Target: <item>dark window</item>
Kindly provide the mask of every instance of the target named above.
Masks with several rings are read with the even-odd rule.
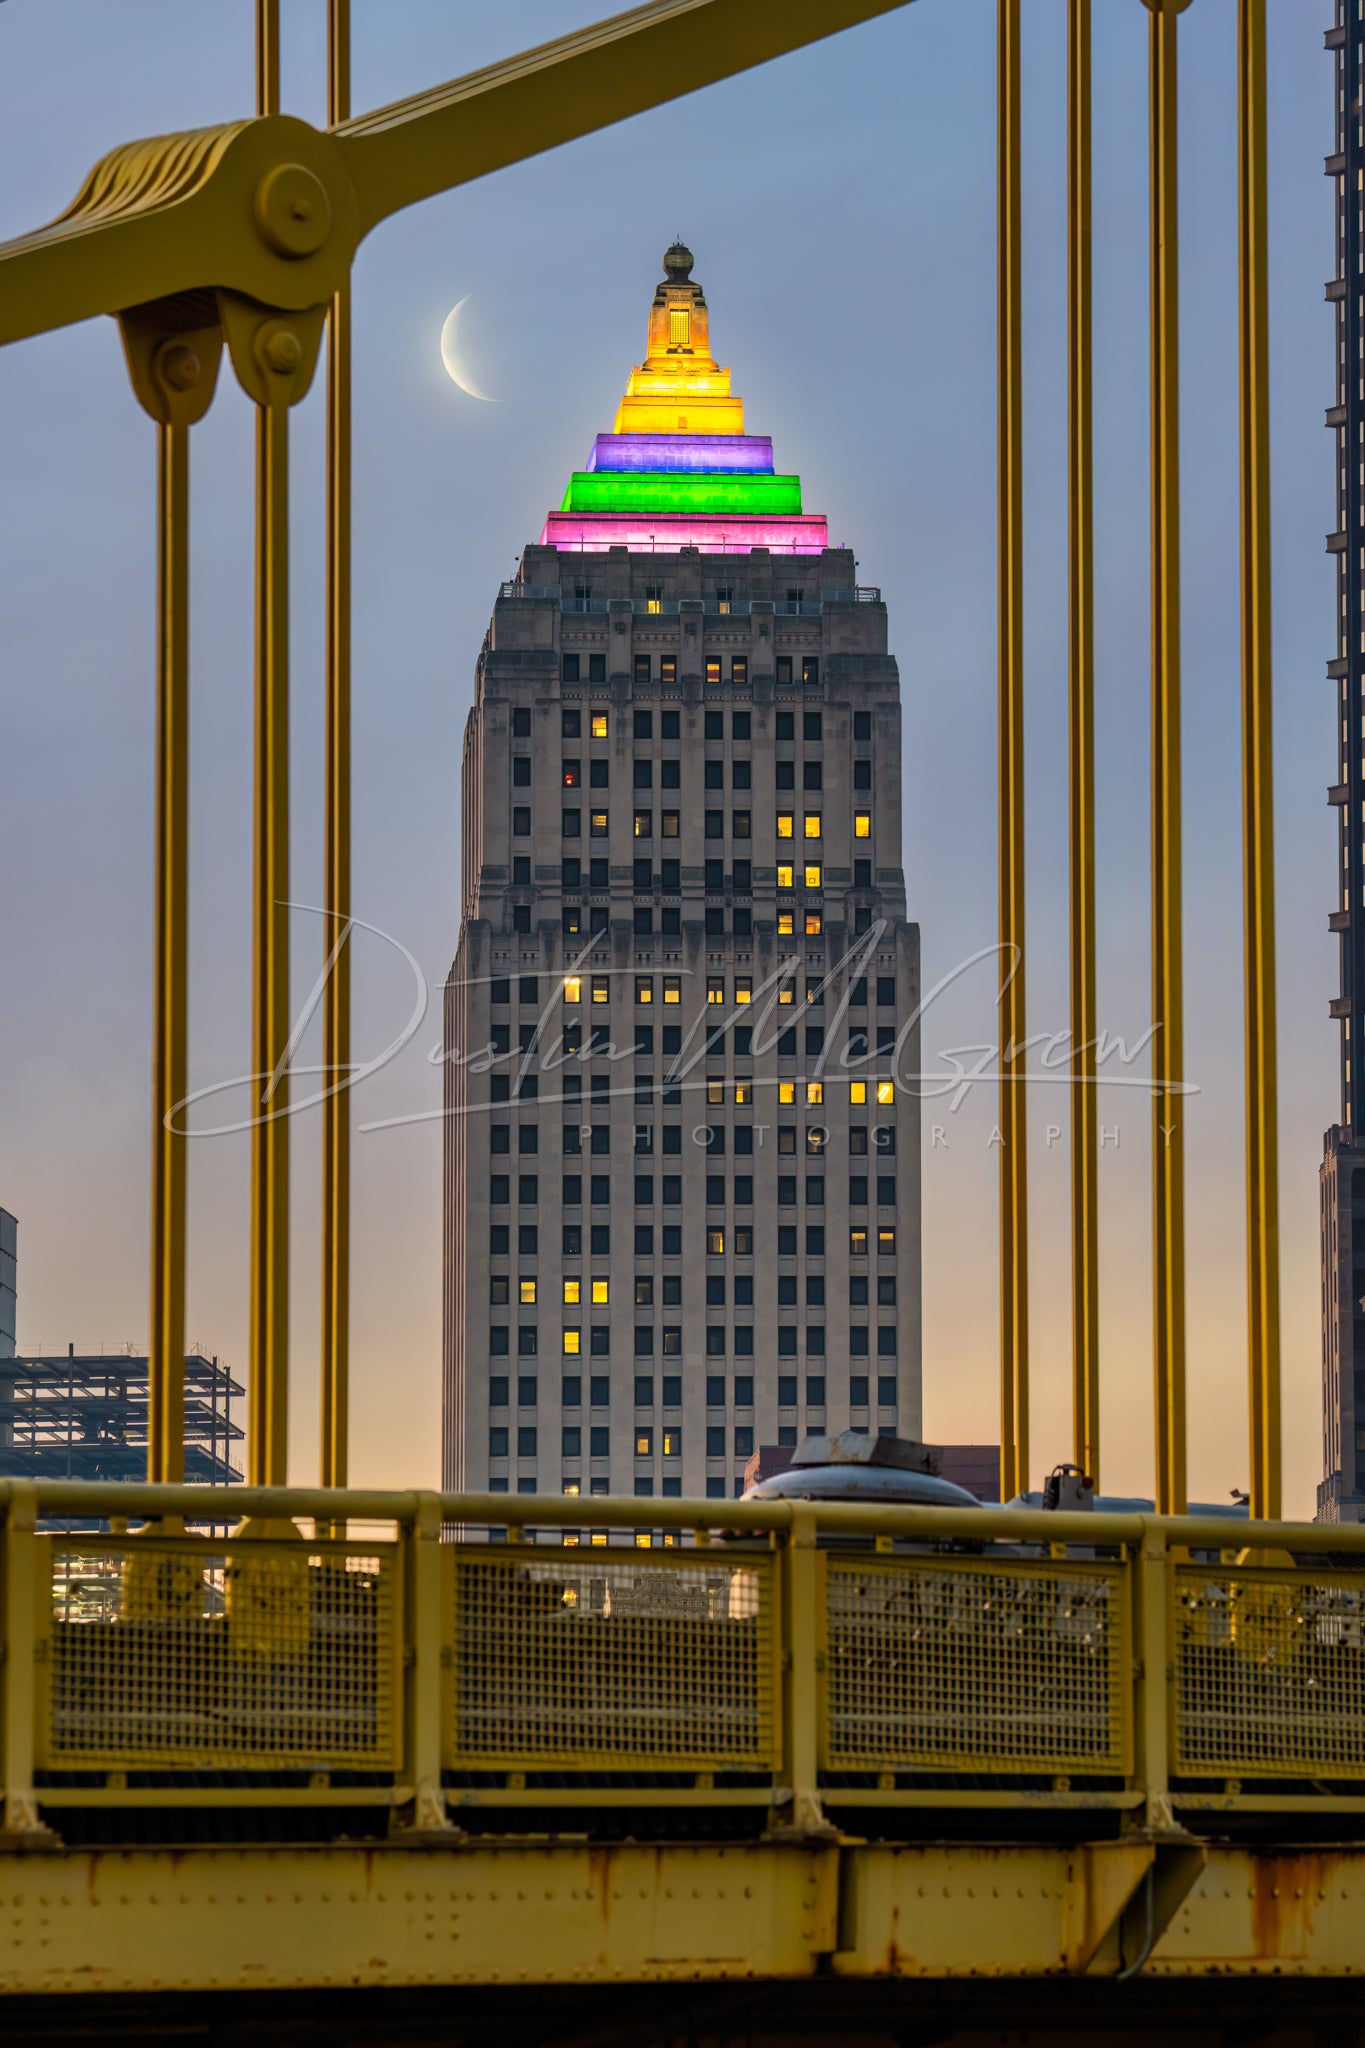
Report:
[[[530,836],[531,829],[529,808],[515,807],[513,811],[513,836]]]
[[[797,1331],[793,1328],[781,1328],[778,1332],[778,1356],[795,1356],[797,1351]]]
[[[820,741],[823,737],[823,726],[822,713],[818,711],[806,711],[803,715],[803,738],[807,741]]]
[[[895,1326],[883,1326],[878,1328],[878,1339],[877,1350],[879,1356],[895,1356],[897,1347]]]
[[[495,1174],[490,1177],[489,1201],[493,1206],[505,1206],[509,1199],[509,1177],[504,1174]]]
[[[680,713],[676,710],[665,710],[661,712],[660,729],[661,738],[665,741],[680,739]],[[674,681],[675,665],[671,660],[664,664],[663,681]]]
[[[519,1176],[518,1203],[524,1205],[535,1205],[538,1201],[538,1176],[533,1174],[524,1174]]]
[[[589,672],[588,681],[593,682],[604,682],[606,678],[606,657],[604,653],[590,653],[589,658]]]
[[[795,789],[794,764],[791,760],[778,760],[775,764],[775,785],[778,791],[790,791]]]
[[[562,1182],[562,1204],[567,1207],[582,1205],[582,1176],[576,1174],[564,1174]]]
[[[508,1326],[502,1325],[490,1326],[489,1337],[489,1356],[505,1356],[509,1354],[510,1335]]]
[[[807,1328],[806,1335],[806,1352],[808,1356],[824,1356],[826,1347],[825,1342],[826,1333],[824,1326],[812,1325]]]
[[[747,810],[737,810],[732,813],[732,836],[737,839],[749,839],[751,835],[751,812]]]
[[[872,716],[870,712],[857,710],[854,714],[854,739],[862,741],[870,741],[872,737]]]
[[[850,1326],[850,1355],[856,1357],[867,1357],[869,1349],[869,1333],[867,1327],[863,1325]]]
[[[806,1252],[808,1256],[823,1256],[825,1252],[825,1229],[823,1225],[808,1225],[806,1229]]]
[[[896,1200],[896,1182],[894,1176],[877,1176],[877,1201],[879,1206],[895,1206]]]
[[[492,1427],[489,1431],[489,1458],[505,1458],[508,1454],[509,1430],[505,1427]]]
[[[807,1274],[805,1286],[806,1305],[824,1306],[825,1302],[825,1280],[823,1276]]]
[[[567,1409],[574,1409],[581,1406],[582,1394],[582,1384],[580,1376],[570,1375],[563,1379],[561,1392],[562,1406]]]
[[[724,835],[724,815],[722,811],[709,809],[704,811],[704,836],[708,839],[721,839]]]
[[[513,787],[528,787],[531,782],[531,762],[529,756],[515,756],[513,760]]]
[[[725,1441],[726,1433],[723,1426],[708,1426],[706,1430],[706,1454],[708,1458],[722,1458],[725,1454]],[[498,1432],[490,1432],[490,1436],[498,1434]],[[502,1435],[505,1440],[506,1432],[502,1431]]]
[[[737,790],[747,790],[752,786],[751,777],[751,763],[746,760],[737,760],[732,763],[732,787]]]
[[[707,710],[704,715],[704,737],[708,740],[723,740],[723,713],[718,710]]]
[[[581,1256],[582,1248],[582,1225],[572,1224],[563,1226],[562,1235],[562,1255],[574,1257]]]
[[[849,1178],[849,1205],[855,1207],[866,1207],[868,1202],[868,1178],[864,1175],[856,1175]]]
[[[647,758],[635,758],[633,765],[633,786],[637,789],[647,789],[652,787],[652,761]]]
[[[793,680],[793,665],[791,656],[777,656],[776,661],[776,682],[779,687],[791,685]],[[794,715],[789,712],[779,712],[777,716],[776,735],[777,740],[792,739],[794,735]]]
[[[850,1377],[850,1406],[855,1407],[866,1407],[868,1403],[868,1395],[869,1383],[866,1377],[859,1375]]]
[[[633,666],[635,686],[648,686],[651,679],[651,662],[648,654],[634,656]]]
[[[593,1325],[590,1330],[590,1355],[601,1357],[610,1355],[610,1325]]]
[[[723,1357],[726,1352],[726,1339],[724,1327],[708,1327],[705,1334],[705,1349],[708,1357]]]
[[[499,1256],[508,1254],[509,1249],[509,1226],[502,1224],[490,1225],[490,1255]]]
[[[634,712],[633,727],[634,739],[639,740],[650,740],[652,736],[652,712],[638,709]]]
[[[506,1376],[496,1376],[489,1379],[489,1403],[491,1408],[506,1408],[509,1404],[509,1382]]]
[[[564,654],[562,658],[562,680],[569,682],[578,682],[580,678],[580,658],[577,652]]]
[[[872,761],[868,760],[855,760],[854,765],[853,786],[855,790],[863,790],[870,791],[872,787]]]
[[[878,976],[876,984],[876,999],[879,1007],[894,1007],[896,1000],[896,985],[894,976]]]
[[[567,1426],[561,1429],[561,1453],[563,1457],[578,1458],[581,1454],[581,1428],[577,1426]]]
[[[610,1404],[610,1380],[604,1376],[593,1376],[589,1382],[589,1400],[592,1407],[602,1407]]]
[[[897,1379],[893,1376],[879,1376],[877,1383],[877,1404],[882,1407],[892,1407],[896,1405],[898,1396]]]
[[[806,761],[803,765],[803,788],[807,791],[821,790],[822,786],[822,764],[818,761]]]
[[[574,809],[563,809],[562,814],[562,837],[581,837],[581,811]]]
[[[593,1206],[606,1206],[610,1204],[610,1175],[594,1174],[590,1180],[590,1201]]]
[[[806,1383],[806,1401],[810,1407],[824,1408],[826,1399],[826,1383],[823,1375],[808,1377]]]
[[[531,731],[531,712],[529,707],[521,707],[513,710],[512,717],[512,733],[515,738],[530,737]]]
[[[662,1381],[662,1405],[666,1408],[680,1406],[682,1401],[682,1385],[681,1376],[665,1375]]]
[[[610,1432],[607,1426],[592,1426],[589,1431],[590,1445],[590,1455],[595,1458],[604,1458],[610,1456]]]
[[[597,789],[604,789],[609,787],[609,762],[605,759],[595,759],[590,762],[590,787]]]
[[[724,764],[721,760],[704,762],[704,787],[708,790],[721,790],[724,786]]]
[[[535,1255],[538,1249],[538,1226],[521,1224],[518,1228],[518,1253],[525,1255]]]
[[[736,1457],[748,1458],[753,1453],[753,1425],[745,1425],[734,1428],[734,1449]]]

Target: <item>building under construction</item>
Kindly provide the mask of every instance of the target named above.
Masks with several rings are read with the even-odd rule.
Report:
[[[77,1355],[72,1346],[66,1354],[0,1357],[0,1476],[52,1479],[135,1481],[146,1477],[150,1364],[146,1356],[118,1354]],[[240,1484],[243,1474],[232,1453],[244,1434],[233,1418],[232,1404],[245,1390],[217,1360],[195,1349],[185,1359],[185,1476],[187,1483]]]

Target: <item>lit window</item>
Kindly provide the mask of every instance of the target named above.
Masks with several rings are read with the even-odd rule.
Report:
[[[777,888],[789,890],[794,887],[794,866],[790,863],[779,863],[777,867]]]
[[[746,975],[736,978],[735,989],[735,1001],[737,1005],[750,1003],[752,999],[752,987],[751,980]]]
[[[593,1531],[589,1539],[590,1547],[607,1547],[607,1535],[605,1531]]]
[[[690,349],[690,308],[669,308],[669,348]]]
[[[563,997],[565,1004],[577,1004],[581,1002],[582,978],[576,975],[565,978]]]
[[[609,980],[605,977],[598,977],[594,976],[591,983],[591,1000],[594,1005],[608,1004],[610,995]]]
[[[609,1301],[609,1281],[605,1278],[594,1278],[591,1283],[591,1300],[594,1305],[605,1304]]]
[[[533,1278],[522,1278],[519,1282],[519,1298],[521,1303],[529,1305],[536,1303],[537,1281]]]
[[[712,1229],[707,1232],[707,1254],[717,1256],[725,1254],[725,1238],[723,1229]]]
[[[635,1441],[635,1456],[640,1457],[653,1456],[653,1433],[651,1428],[637,1430]]]
[[[707,979],[707,1001],[709,1005],[723,1005],[725,998],[725,985],[723,976],[712,976]]]
[[[777,817],[777,838],[782,839],[791,839],[794,835],[794,814],[790,812],[778,812]]]
[[[871,837],[871,816],[869,812],[859,811],[854,813],[854,837],[858,839],[866,839]]]
[[[636,838],[652,838],[653,834],[652,815],[650,811],[636,810],[633,816],[633,833]]]
[[[606,811],[590,811],[590,837],[608,837],[608,815]]]
[[[578,1278],[566,1277],[563,1282],[563,1300],[565,1304],[577,1305],[581,1299],[581,1282]]]
[[[877,1084],[877,1103],[882,1104],[889,1104],[894,1102],[895,1096],[895,1083],[890,1080],[880,1080]]]
[[[822,934],[822,915],[820,911],[808,910],[805,914],[804,923],[805,935],[810,936],[817,936]]]
[[[737,1105],[750,1105],[753,1100],[753,1084],[751,1080],[743,1079],[736,1081],[734,1089],[734,1100]]]
[[[850,1254],[857,1257],[866,1257],[868,1248],[868,1234],[866,1228],[861,1226],[852,1226],[850,1230]]]
[[[634,1539],[635,1547],[645,1549],[653,1548],[653,1538],[650,1532],[636,1531]]]
[[[653,1000],[653,983],[652,976],[637,976],[635,984],[635,999],[637,1004],[651,1004]]]
[[[591,715],[590,725],[591,737],[595,739],[606,739],[608,735],[608,718],[606,713],[596,713]]]
[[[663,984],[663,1002],[667,1005],[680,1003],[680,977],[672,976],[665,976]]]
[[[878,1251],[880,1256],[894,1256],[896,1251],[896,1232],[894,1226],[878,1228]]]
[[[652,1276],[637,1276],[635,1282],[635,1301],[637,1305],[653,1305],[653,1281]]]
[[[733,1248],[736,1255],[743,1257],[751,1257],[753,1253],[753,1231],[751,1227],[736,1227],[734,1234],[734,1243]]]
[[[717,1105],[723,1105],[725,1097],[725,1085],[723,1080],[718,1078],[708,1078],[706,1085],[706,1096],[708,1104]]]
[[[664,810],[661,815],[661,835],[666,838],[676,838],[680,836],[680,813],[676,810]]]
[[[781,1080],[779,1084],[779,1105],[793,1105],[795,1101],[795,1082],[790,1080]]]
[[[565,1482],[562,1491],[565,1496],[577,1496],[581,1490],[577,1482]],[[578,1539],[576,1535],[570,1534],[564,1539],[567,1543],[576,1544]]]
[[[809,840],[819,840],[822,835],[822,814],[818,812],[813,813],[807,812],[804,819],[804,837]]]
[[[813,1080],[806,1083],[806,1101],[808,1105],[819,1105],[823,1103],[823,1082],[819,1080]]]
[[[855,1080],[850,1083],[850,1103],[854,1105],[864,1105],[867,1101],[867,1085],[866,1081]]]
[[[665,1429],[662,1433],[662,1442],[663,1456],[667,1459],[675,1459],[682,1457],[682,1444],[681,1431],[676,1429]]]
[[[563,1354],[567,1356],[579,1355],[581,1351],[581,1329],[577,1327],[565,1327],[563,1331]]]
[[[781,985],[778,992],[778,1003],[780,1007],[794,1006],[795,1000],[795,983],[789,979]]]
[[[657,615],[661,613],[663,593],[662,586],[646,586],[646,610],[649,615]]]
[[[822,869],[820,863],[806,863],[804,870],[804,886],[809,889],[819,889],[822,885]]]
[[[779,936],[794,936],[795,930],[794,913],[790,910],[779,910],[778,915],[777,927]]]

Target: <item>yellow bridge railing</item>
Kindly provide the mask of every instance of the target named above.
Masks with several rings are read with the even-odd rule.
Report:
[[[651,1502],[646,1532],[635,1500],[233,1490],[250,1519],[236,1535],[170,1533],[204,1512],[207,1489],[6,1482],[2,1546],[8,1653],[2,1672],[6,1827],[60,1833],[72,1809],[238,1806],[268,1840],[281,1806],[363,1813],[374,1829],[525,1826],[525,1809],[631,1807],[665,1830],[701,1808],[752,1808],[754,1828],[807,1831],[850,1807],[1030,1805],[1045,1814],[1100,1807],[1157,1827],[1204,1813],[1365,1810],[1365,1532],[1223,1519],[777,1502]],[[78,1531],[117,1510],[149,1518],[145,1528]]]

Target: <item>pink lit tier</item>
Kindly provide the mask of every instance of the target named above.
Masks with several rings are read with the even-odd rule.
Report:
[[[774,518],[657,516],[634,513],[554,513],[548,516],[540,541],[564,551],[599,552],[620,545],[633,552],[671,552],[694,546],[708,553],[746,553],[755,547],[788,554],[819,554],[829,545],[826,516],[806,514]]]

